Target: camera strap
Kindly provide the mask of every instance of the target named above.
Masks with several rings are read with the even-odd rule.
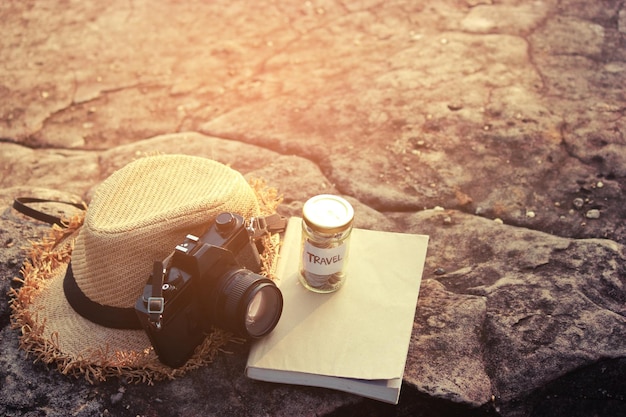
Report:
[[[151,294],[148,298],[147,309],[150,322],[157,330],[161,328],[161,320],[164,309],[164,298],[162,293],[163,289],[164,266],[162,261],[154,261],[153,265],[153,269],[151,277]]]
[[[56,203],[69,205],[82,210],[87,210],[86,203],[77,203],[57,200],[26,197],[18,197],[14,199],[13,208],[19,212],[37,220],[43,221],[49,224],[56,224],[62,227],[66,227],[62,218],[44,212],[29,206],[28,204],[35,203]],[[276,213],[262,217],[252,217],[249,222],[248,228],[252,233],[252,238],[256,239],[268,234],[285,232],[287,222],[286,218]]]
[[[82,210],[86,210],[87,206],[83,203],[76,203],[64,201],[26,197],[19,197],[14,199],[13,208],[19,212],[37,220],[43,221],[49,224],[53,225],[55,224],[62,227],[66,227],[62,218],[41,211],[29,206],[30,203],[57,203],[69,205]]]
[[[271,215],[262,217],[253,217],[251,218],[247,227],[251,234],[252,239],[257,239],[267,234],[280,233],[286,230],[287,218],[275,213]]]

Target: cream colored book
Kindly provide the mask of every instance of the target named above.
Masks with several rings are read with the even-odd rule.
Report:
[[[252,344],[246,367],[246,375],[252,379],[282,383],[331,388],[394,404],[398,402],[410,340],[429,236],[354,229],[351,236],[346,281],[342,288],[332,294],[316,294],[305,289],[298,280],[300,254],[301,218],[290,218],[277,267],[278,284],[284,296],[284,306],[281,319],[272,333]]]

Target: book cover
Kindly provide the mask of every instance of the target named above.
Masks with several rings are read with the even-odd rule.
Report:
[[[290,218],[286,231],[276,272],[284,299],[283,315],[273,332],[253,344],[247,362],[246,375],[253,379],[275,382],[323,387],[349,392],[387,402],[397,404],[401,387],[427,248],[428,236],[357,229],[353,229],[350,244],[346,282],[339,291],[328,294],[313,293],[304,288],[298,280],[301,242],[301,218]]]

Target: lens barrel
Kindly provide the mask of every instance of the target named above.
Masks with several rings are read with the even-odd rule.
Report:
[[[279,321],[283,307],[283,295],[273,281],[246,269],[236,269],[223,274],[217,287],[213,304],[216,308],[214,317],[218,326],[252,338],[259,338],[271,332]]]

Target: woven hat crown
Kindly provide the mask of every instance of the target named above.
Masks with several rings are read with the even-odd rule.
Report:
[[[259,207],[254,191],[240,173],[215,161],[197,157],[178,155],[161,155],[142,158],[117,171],[99,186],[85,216],[85,221],[76,240],[71,262],[76,284],[89,299],[105,306],[131,308],[143,290],[155,260],[163,260],[188,233],[199,235],[204,233],[219,213],[229,211],[248,217],[258,215]]]

